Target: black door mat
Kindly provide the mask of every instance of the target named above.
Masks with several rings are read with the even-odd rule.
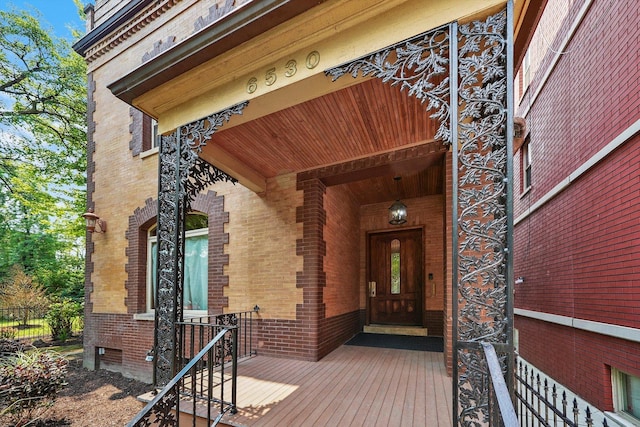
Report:
[[[442,337],[428,336],[427,337],[421,336],[391,335],[384,334],[364,333],[360,332],[344,344],[346,345],[361,346],[410,350],[437,352],[443,352],[444,346]]]

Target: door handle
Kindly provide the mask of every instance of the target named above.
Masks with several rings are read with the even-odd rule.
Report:
[[[376,283],[375,281],[371,281],[367,284],[369,284],[369,296],[371,297],[375,297],[376,295]]]

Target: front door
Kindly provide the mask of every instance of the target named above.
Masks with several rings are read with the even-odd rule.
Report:
[[[373,324],[413,325],[422,325],[422,273],[423,269],[422,238],[422,229],[417,229],[392,232],[369,234],[369,270],[368,293],[369,321]]]

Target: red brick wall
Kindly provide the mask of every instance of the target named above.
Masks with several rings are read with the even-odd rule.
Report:
[[[326,286],[323,292],[324,303],[327,317],[331,317],[359,310],[359,259],[360,251],[359,228],[360,220],[358,203],[346,186],[334,186],[327,188],[324,200],[324,207],[327,213],[327,220],[324,230],[324,238],[326,242],[327,253],[324,259],[324,268],[326,275]]]
[[[361,314],[359,310],[328,318],[322,320],[320,324],[319,349],[318,354],[319,359],[325,356],[338,347],[346,342],[362,329],[362,323],[360,322]]]
[[[640,33],[637,28],[637,23],[640,19],[640,9],[634,1],[618,1],[614,2],[593,2],[592,6],[550,76],[546,84],[526,117],[527,125],[534,148],[533,157],[534,184],[529,195],[521,200],[516,196],[516,217],[537,200],[638,119],[640,108],[640,54],[634,47],[640,42]],[[547,67],[554,54],[548,43],[559,45],[559,40],[541,40],[537,53],[546,55],[542,66]],[[535,76],[531,86],[520,104],[520,113],[531,101],[531,96],[538,89],[543,73],[541,69]],[[562,26],[558,39],[565,37],[571,20],[583,2],[574,2],[570,16]],[[520,166],[516,160],[517,174]]]
[[[634,328],[640,328],[640,195],[640,135],[635,135],[515,227],[514,275],[524,277],[524,283],[515,285],[515,307]],[[516,218],[640,118],[640,52],[636,47],[640,39],[640,9],[631,1],[607,2],[594,1],[526,117],[532,148],[532,189],[525,195],[519,185],[520,155],[515,156],[515,214]],[[520,351],[523,357],[601,409],[611,409],[611,383],[609,365],[640,376],[640,344],[538,321],[518,317],[515,325],[519,330]],[[533,51],[547,55],[521,105],[528,105],[553,54],[546,43],[546,48]],[[566,31],[582,2],[575,2],[553,44],[566,35]]]
[[[91,358],[91,367],[104,368],[121,372],[126,376],[151,383],[153,375],[153,364],[145,361],[146,354],[153,346],[153,321],[133,320],[131,315],[111,314],[94,314],[90,317],[93,327],[89,330],[85,329],[84,343],[85,347],[85,361]],[[106,359],[100,363],[102,357],[97,353],[100,346],[109,350],[109,355],[105,353]],[[117,360],[107,358],[120,350],[121,366],[117,366]]]
[[[640,210],[640,135],[619,149],[542,208],[516,227],[515,275],[525,277],[525,283],[516,286],[516,307],[637,328],[640,324],[640,288],[636,285],[640,280],[640,258],[639,254],[640,224],[638,217]]]
[[[520,340],[520,354],[537,367],[578,394],[588,402],[603,410],[613,410],[611,382],[611,367],[615,368],[640,378],[640,367],[637,356],[640,352],[640,344],[629,341],[553,324],[516,315],[515,327],[519,330]]]

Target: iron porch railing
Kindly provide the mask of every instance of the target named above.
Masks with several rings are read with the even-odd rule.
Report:
[[[136,416],[126,427],[144,427],[155,425],[162,427],[175,426],[180,426],[183,411],[191,414],[191,426],[195,427],[198,423],[198,417],[205,419],[208,426],[216,426],[226,412],[236,413],[237,343],[238,330],[237,326],[221,327],[217,335],[207,344],[181,370]],[[231,381],[231,401],[225,401],[225,389],[224,385],[226,381]],[[213,397],[213,390],[216,385],[220,386],[220,397]],[[227,377],[225,366],[231,363],[231,376]],[[219,405],[219,411],[214,415],[213,403]]]
[[[182,339],[178,348],[178,365],[177,369],[181,369],[190,360],[209,342],[216,336],[221,327],[232,325],[237,326],[238,340],[238,358],[241,359],[252,356],[256,354],[256,341],[257,337],[253,332],[255,324],[258,320],[252,316],[260,310],[256,305],[255,310],[217,315],[212,315],[190,318],[180,322],[176,322],[176,326],[179,330],[179,335]]]
[[[176,360],[176,370],[180,371],[127,426],[132,427],[155,425],[162,426],[180,426],[181,411],[191,414],[191,425],[196,427],[198,417],[206,420],[208,425],[216,425],[227,412],[236,412],[236,393],[237,363],[239,359],[250,357],[256,355],[253,328],[258,319],[253,316],[260,308],[256,306],[253,311],[249,311],[192,318],[174,324],[182,339],[179,345]]]
[[[549,427],[563,426],[574,427],[592,427],[596,425],[591,407],[587,406],[581,411],[576,397],[570,402],[565,391],[559,392],[560,387],[546,378],[541,381],[540,374],[529,368],[525,362],[519,359],[516,377],[516,395],[518,402],[520,418],[520,425],[524,427],[542,426]],[[608,427],[607,419],[603,417],[601,421],[601,426]]]

